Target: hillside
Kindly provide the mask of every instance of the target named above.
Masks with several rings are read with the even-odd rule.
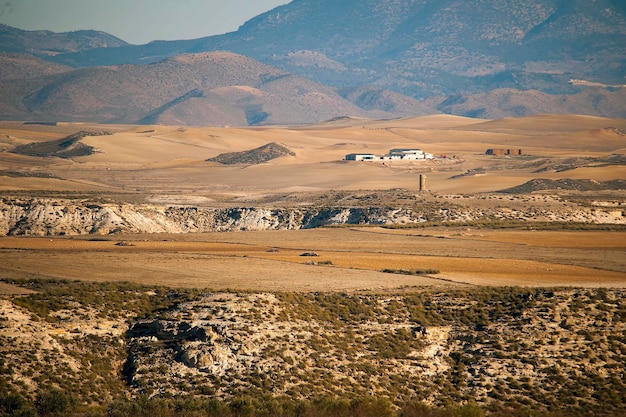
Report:
[[[51,63],[28,54],[8,53],[0,53],[0,81],[26,79],[30,79],[71,71],[72,67]]]
[[[24,80],[20,83],[5,81],[7,95],[3,100],[19,112],[28,113],[27,120],[51,120],[111,123],[165,124],[184,125],[246,125],[319,122],[340,114],[363,115],[369,114],[342,97],[332,89],[240,55],[224,52],[213,52],[179,56],[148,65],[130,65],[87,68]],[[379,112],[371,114],[389,116],[393,113]]]
[[[514,2],[504,0],[472,1],[451,0],[444,3],[435,0],[407,1],[346,0],[340,3],[327,1],[298,0],[253,18],[233,33],[189,41],[153,42],[147,45],[126,47],[119,51],[101,48],[80,54],[58,56],[57,60],[71,62],[76,65],[121,63],[179,53],[226,49],[262,60],[270,60],[294,73],[309,71],[340,81],[353,79],[359,69],[373,70],[378,73],[361,75],[360,80],[381,78],[381,71],[393,71],[392,79],[397,81],[398,71],[403,67],[416,71],[414,78],[423,78],[429,69],[439,68],[443,74],[432,73],[428,78],[459,76],[458,81],[489,82],[489,75],[517,72],[550,79],[569,72],[601,78],[607,76],[622,82],[626,10],[620,2],[610,0],[565,2],[557,0],[526,0]],[[585,65],[585,59],[595,57],[589,65]]]
[[[46,414],[49,406],[60,415],[175,415],[234,416],[248,415],[361,416],[367,417],[424,416],[624,415],[626,385],[621,377],[624,355],[624,289],[487,288],[432,290],[394,294],[212,292],[118,283],[104,284],[34,280],[4,281],[25,295],[0,298],[0,384],[3,396],[0,411]]]
[[[610,89],[599,87],[585,88],[574,94],[551,94],[536,90],[498,89],[483,93],[453,95],[436,104],[437,111],[448,114],[454,114],[470,117],[496,119],[507,117],[519,117],[540,114],[577,114],[600,115],[607,117],[624,118],[626,114],[622,103],[626,103],[626,88]]]
[[[517,194],[530,193],[538,191],[555,191],[568,190],[589,191],[622,190],[626,189],[626,180],[614,180],[601,182],[590,180],[579,180],[565,179],[557,180],[535,179],[523,184],[512,188],[501,191],[502,193]]]
[[[568,77],[623,84],[626,25],[625,8],[621,3],[605,0],[593,2],[548,0],[527,0],[515,2],[502,0],[440,1],[436,0],[416,1],[344,1],[340,3],[325,1],[303,0],[292,2],[251,20],[230,36],[208,38],[200,50],[224,48],[255,57],[292,72],[337,85],[373,83],[416,97],[478,92],[498,88],[538,89],[547,92],[573,92],[566,86]],[[288,59],[297,51],[312,51],[319,57],[308,61]],[[322,65],[328,61],[339,63],[345,67]],[[321,67],[320,75],[316,76],[315,66]]]
[[[334,196],[350,202],[341,204],[336,202],[318,207],[292,207],[297,205],[310,206],[312,201],[328,198],[329,193],[309,196],[294,196],[292,201],[279,201],[281,207],[276,206],[277,202],[267,197],[268,202],[246,202],[249,207],[236,206],[223,208],[205,207],[189,199],[186,207],[149,204],[130,204],[85,202],[54,198],[5,197],[0,198],[0,236],[39,236],[110,235],[118,233],[194,233],[263,230],[293,230],[310,229],[332,225],[366,225],[407,226],[432,223],[455,225],[490,223],[497,224],[516,224],[520,227],[540,227],[543,222],[558,221],[561,228],[564,221],[578,227],[599,225],[617,229],[626,225],[626,218],[619,206],[610,202],[590,204],[582,197],[570,197],[558,205],[554,204],[555,197],[537,198],[526,196],[511,198],[518,201],[510,207],[471,207],[481,205],[481,198],[470,198],[462,205],[455,203],[453,198],[432,199],[426,203],[417,203],[409,198],[400,199],[391,192],[350,196],[344,195]],[[531,193],[535,191],[592,190],[624,190],[625,182],[616,180],[601,185],[588,181],[563,181],[555,182],[535,180],[531,183],[507,190],[501,193]],[[71,153],[67,151],[57,157],[81,156],[92,150],[80,148]],[[379,198],[387,207],[377,207],[370,201]],[[17,176],[19,172],[0,172],[0,176]],[[249,161],[240,157],[237,163]],[[503,199],[494,195],[493,200]]]
[[[513,2],[504,0],[472,1],[453,0],[444,2],[434,0],[412,1],[362,1],[352,0],[339,2],[299,0],[277,8],[248,21],[237,32],[180,43],[164,42],[123,49],[123,54],[111,49],[99,49],[80,54],[62,55],[54,59],[76,65],[118,63],[178,53],[217,50],[228,50],[250,56],[293,73],[339,87],[373,83],[418,98],[435,95],[482,92],[498,88],[535,89],[550,93],[575,92],[566,82],[571,78],[596,81],[611,84],[624,84],[625,7],[619,2],[610,0],[565,2],[557,0],[528,0]]]
[[[26,53],[20,53],[2,52],[0,56],[0,118],[4,120],[33,120],[36,116],[23,104],[23,97],[36,91],[55,79],[62,74],[73,71],[71,67],[50,62]]]

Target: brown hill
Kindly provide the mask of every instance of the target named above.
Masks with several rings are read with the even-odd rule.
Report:
[[[93,121],[111,123],[175,124],[182,125],[246,125],[317,122],[341,115],[363,115],[367,113],[339,95],[331,88],[285,72],[243,56],[225,52],[215,52],[180,56],[149,65],[130,65],[81,69],[56,75],[35,91],[24,86],[13,92],[12,103],[22,103],[30,114],[29,119],[76,121]],[[20,98],[20,91],[28,93]]]
[[[618,136],[620,132],[626,129],[623,119],[616,118],[614,119],[576,114],[543,114],[534,116],[511,118],[505,118],[493,120],[488,120],[473,124],[471,127],[467,126],[461,126],[465,129],[484,131],[501,132],[505,131],[510,132],[517,131],[526,132],[530,134],[547,134],[551,132],[560,132],[564,133],[575,132],[583,132],[588,133],[594,131],[604,132],[608,133],[612,136]]]
[[[7,53],[0,53],[0,118],[7,120],[34,120],[38,119],[23,102],[23,97],[40,89],[61,74],[72,71],[70,67],[46,61],[27,54]],[[44,115],[43,119],[47,119]]]
[[[241,152],[225,153],[206,160],[212,162],[217,162],[228,165],[233,164],[247,164],[249,165],[265,163],[271,160],[287,156],[295,156],[295,153],[291,151],[287,148],[279,144],[272,142],[255,149]]]
[[[392,91],[383,89],[379,87],[370,85],[340,90],[340,94],[364,110],[373,111],[379,110],[397,115],[402,117],[432,114],[436,112],[432,103],[420,101],[411,97]]]
[[[332,88],[300,77],[286,74],[255,83],[222,86],[210,89],[196,90],[196,94],[182,96],[155,112],[150,120],[141,119],[138,123],[167,124],[244,125],[293,124],[318,122],[333,117],[338,114],[361,115],[370,114],[339,96]],[[371,114],[389,117],[390,113],[371,112]]]
[[[562,172],[574,170],[579,168],[590,167],[599,167],[622,166],[626,165],[626,155],[620,154],[613,154],[608,156],[596,158],[597,157],[574,157],[566,159],[557,163],[551,163],[537,170],[536,172],[545,172],[547,171]]]
[[[12,53],[0,53],[0,81],[8,80],[29,79],[71,71],[71,67],[42,60],[31,55]]]
[[[556,95],[534,90],[499,89],[484,93],[455,95],[448,98],[436,105],[437,110],[444,113],[473,117],[496,119],[507,117],[519,117],[540,114],[600,114],[606,117],[625,118],[626,114],[624,103],[626,103],[626,88],[609,89],[600,87],[590,87],[573,94]]]

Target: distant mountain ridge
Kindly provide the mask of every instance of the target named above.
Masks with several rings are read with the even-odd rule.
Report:
[[[129,46],[118,51],[109,48],[56,56],[58,62],[79,66],[145,62],[173,54],[226,50],[245,55],[293,73],[338,87],[371,83],[419,98],[436,94],[470,93],[495,88],[536,87],[541,82],[563,85],[552,87],[561,93],[572,91],[567,85],[568,78],[594,78],[598,81],[624,83],[626,64],[626,7],[618,0],[597,0],[592,2],[579,0],[342,0],[296,0],[249,20],[236,32],[189,41],[155,42],[141,46]],[[308,63],[302,59],[302,53],[308,53]]]
[[[610,117],[626,117],[626,3],[619,0],[295,0],[251,19],[233,33],[183,41],[161,41],[135,46],[98,32],[85,31],[49,35],[52,45],[44,44],[33,50],[42,34],[0,27],[0,51],[29,53],[57,64],[56,72],[71,66],[79,70],[29,79],[26,86],[8,86],[0,99],[0,116],[121,122],[192,124],[264,124],[310,122],[339,116],[392,117],[438,113],[487,118],[552,113],[577,113]],[[196,57],[225,50],[254,59],[282,76],[271,80],[237,75],[247,67],[226,64],[233,79],[220,85],[207,81],[221,73],[216,67],[201,68],[176,75],[168,58],[189,56]],[[123,97],[106,86],[113,82],[137,93]],[[58,103],[54,100],[69,90],[80,90],[82,94],[68,93],[71,103]],[[318,103],[313,98],[313,90],[325,99]],[[93,96],[94,108],[86,100],[91,91]],[[166,88],[150,88],[164,82]]]
[[[59,54],[63,54],[72,53],[100,48],[115,48],[129,45],[128,43],[114,36],[104,32],[89,30],[83,30],[71,32],[57,33],[45,30],[31,31],[23,30],[0,24],[0,52],[8,52],[29,53],[38,56],[53,56]]]

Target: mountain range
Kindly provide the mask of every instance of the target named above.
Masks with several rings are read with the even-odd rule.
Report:
[[[41,31],[30,32],[0,25],[0,115],[2,119],[90,121],[114,123],[151,123],[194,125],[243,125],[309,123],[346,115],[385,118],[437,113],[489,118],[547,113],[573,113],[626,118],[626,3],[620,0],[295,0],[249,20],[235,32],[193,40],[152,42],[145,45],[131,45],[104,32],[82,31],[59,34]]]

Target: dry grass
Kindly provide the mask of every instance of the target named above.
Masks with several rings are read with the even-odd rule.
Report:
[[[34,291],[15,285],[2,282],[0,282],[0,295],[7,295],[12,296],[19,295],[30,294],[34,293]]]
[[[621,287],[626,286],[626,249],[623,244],[624,232],[573,232],[483,231],[472,234],[438,228],[403,231],[374,228],[327,228],[301,231],[272,231],[183,235],[144,235],[123,237],[134,246],[117,246],[118,239],[60,238],[19,238],[7,237],[0,239],[0,273],[6,277],[41,277],[79,279],[93,281],[132,281],[144,284],[218,289],[313,291],[399,290],[408,287],[466,285]],[[439,274],[429,276],[411,276],[381,273],[384,269],[439,270]],[[310,258],[299,256],[306,252],[318,253],[313,266]]]

